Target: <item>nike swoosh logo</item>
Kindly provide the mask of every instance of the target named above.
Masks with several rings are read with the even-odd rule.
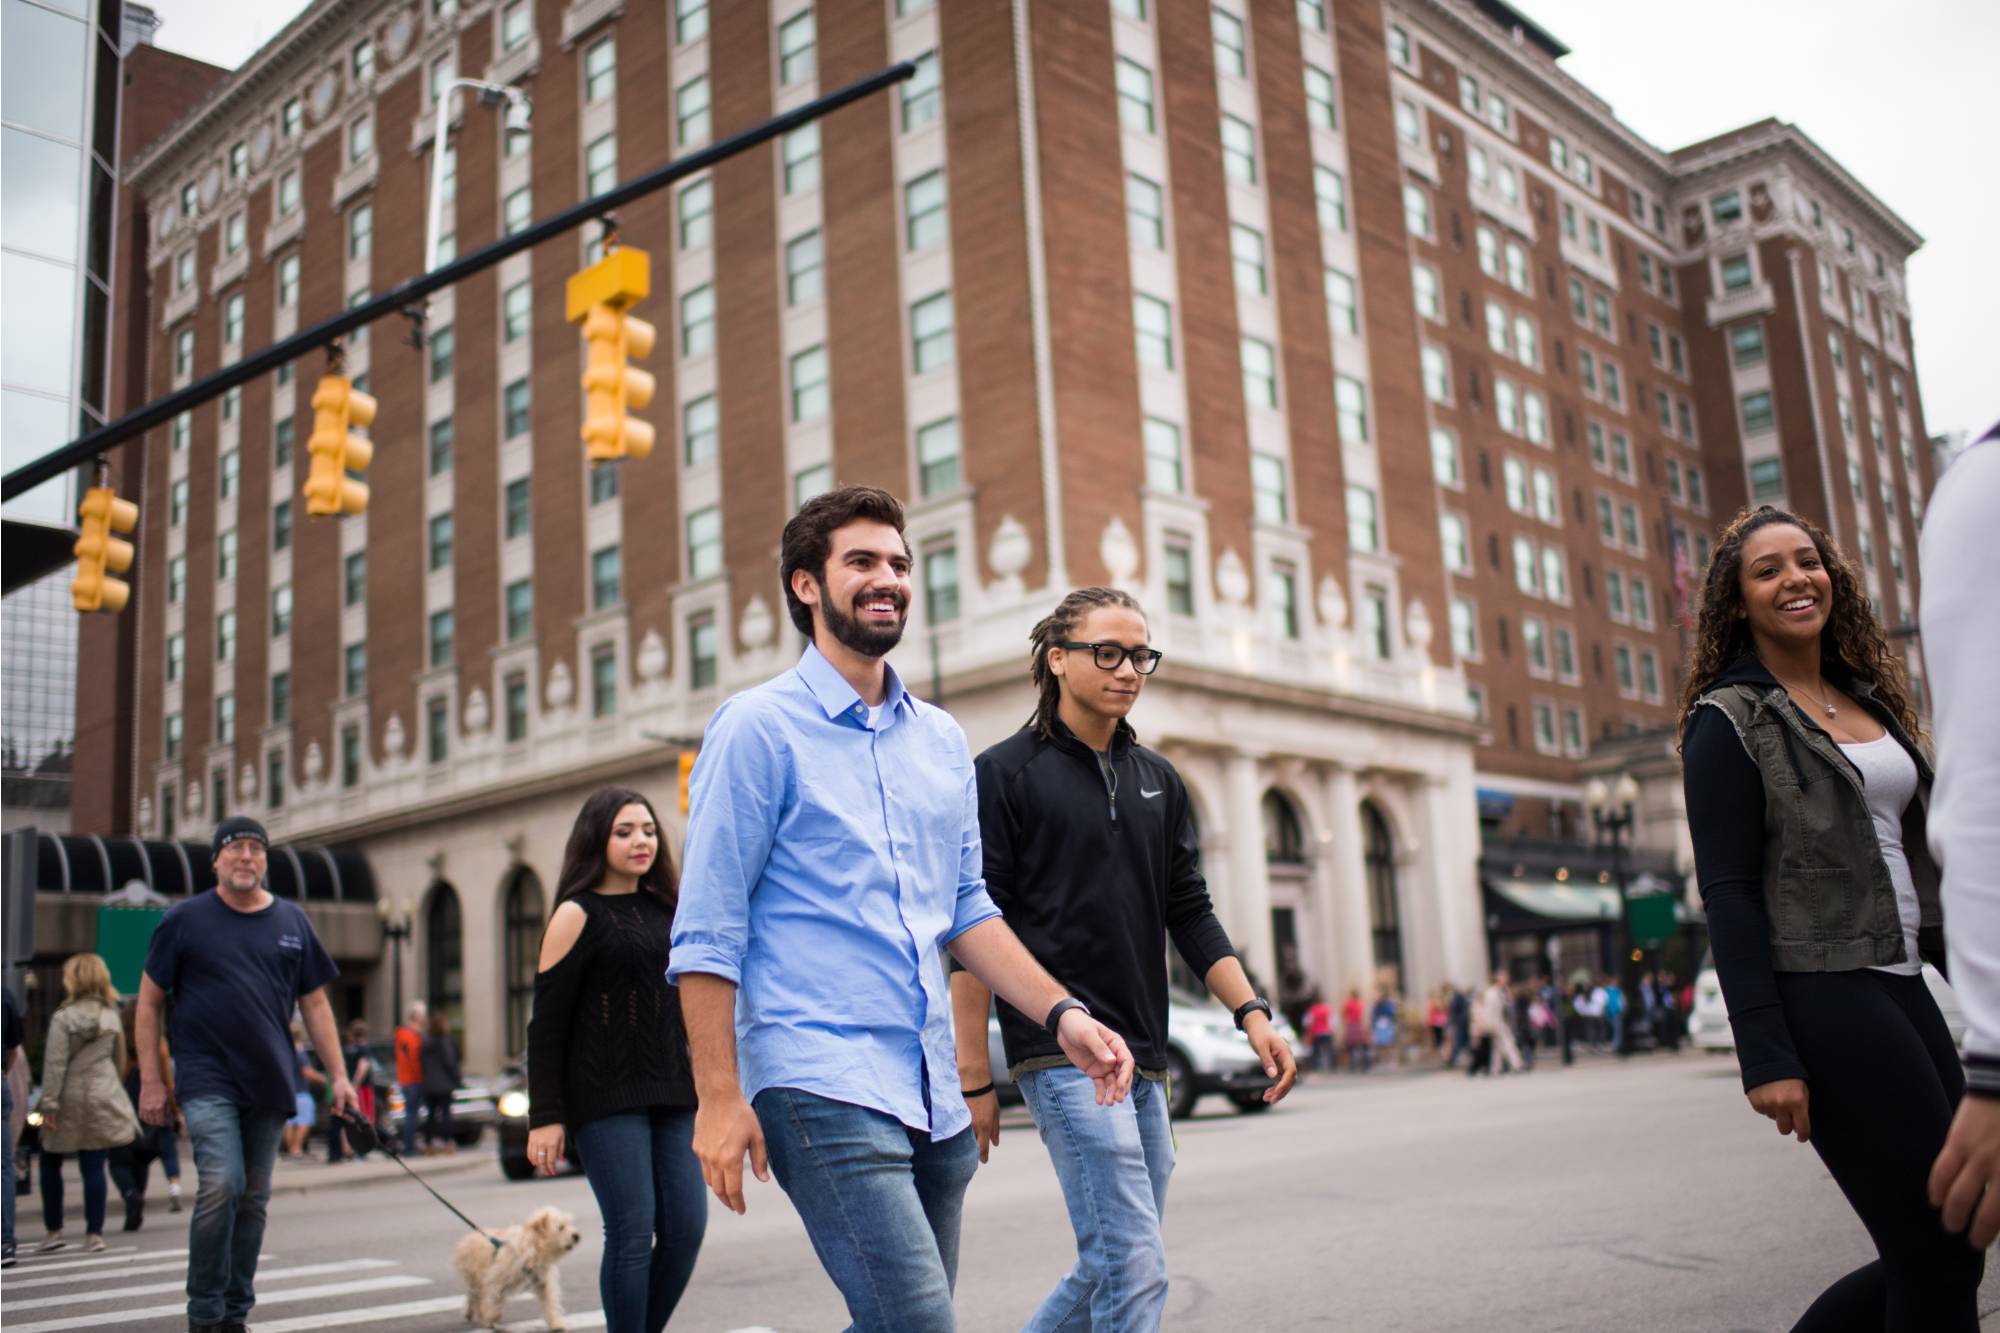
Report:
[[[1162,790],[1148,791],[1142,788],[1139,794],[1145,798],[1156,798],[1162,794]]]

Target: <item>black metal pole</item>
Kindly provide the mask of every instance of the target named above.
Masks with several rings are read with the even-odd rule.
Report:
[[[1619,893],[1621,950],[1619,975],[1622,994],[1621,1021],[1618,1048],[1619,1056],[1629,1056],[1633,1050],[1635,1007],[1638,1001],[1637,976],[1633,959],[1634,943],[1630,914],[1629,886],[1622,839],[1634,820],[1628,806],[1624,812],[1607,820],[1611,835],[1614,873]]]
[[[0,484],[0,500],[8,501],[119,444],[363,326],[390,315],[507,258],[745,150],[768,141],[914,75],[916,66],[907,60],[648,173],[428,273],[409,280],[382,295],[253,354],[8,473]]]

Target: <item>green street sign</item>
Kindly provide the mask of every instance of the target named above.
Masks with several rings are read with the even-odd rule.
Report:
[[[113,987],[123,996],[136,995],[153,932],[165,914],[166,907],[151,905],[125,906],[104,905],[99,908],[97,914],[97,951],[107,964]]]
[[[1670,892],[1632,896],[1629,901],[1629,916],[1632,939],[1636,942],[1650,944],[1671,938],[1676,931],[1675,908],[1675,895]]]

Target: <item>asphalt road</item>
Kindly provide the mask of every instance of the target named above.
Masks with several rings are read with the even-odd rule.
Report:
[[[1173,1277],[1167,1327],[1237,1333],[1252,1330],[1784,1330],[1827,1283],[1873,1256],[1866,1236],[1810,1149],[1780,1138],[1745,1106],[1729,1059],[1690,1054],[1593,1063],[1475,1084],[1456,1074],[1321,1077],[1271,1113],[1242,1117],[1215,1100],[1181,1128],[1166,1230]],[[253,1328],[259,1333],[339,1327],[429,1333],[463,1328],[447,1256],[461,1226],[409,1180],[372,1178],[282,1193],[274,1200]],[[1025,1118],[1015,1111],[968,1198],[957,1308],[966,1333],[1017,1329],[1073,1258],[1073,1241],[1048,1161]],[[794,1214],[776,1185],[752,1185],[746,1218],[713,1205],[704,1255],[672,1327],[705,1330],[840,1328],[846,1321]],[[118,1232],[114,1205],[110,1253],[28,1258],[0,1284],[0,1316],[8,1333],[81,1329],[136,1333],[178,1329],[186,1217],[155,1208],[136,1237]],[[481,1223],[507,1225],[547,1202],[574,1211],[587,1241],[563,1268],[573,1327],[602,1326],[594,1280],[601,1239],[588,1189],[580,1177],[513,1185],[485,1164],[437,1177],[438,1188]],[[1985,1324],[2000,1329],[2000,1278],[1990,1272],[1981,1301]],[[509,1307],[510,1328],[542,1327],[525,1299]],[[40,1236],[36,1200],[22,1199],[21,1238]]]

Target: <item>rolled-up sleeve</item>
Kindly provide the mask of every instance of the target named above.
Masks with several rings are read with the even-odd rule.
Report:
[[[789,766],[766,721],[740,699],[727,702],[711,720],[690,779],[690,808],[679,897],[672,933],[668,980],[690,973],[714,975],[738,984],[749,939],[749,898],[763,874],[789,790]]]
[[[977,775],[962,734],[958,733],[957,743],[965,757],[961,829],[960,865],[953,921],[946,943],[986,920],[1001,916],[1000,910],[987,891],[985,859],[980,818],[980,791]]]

